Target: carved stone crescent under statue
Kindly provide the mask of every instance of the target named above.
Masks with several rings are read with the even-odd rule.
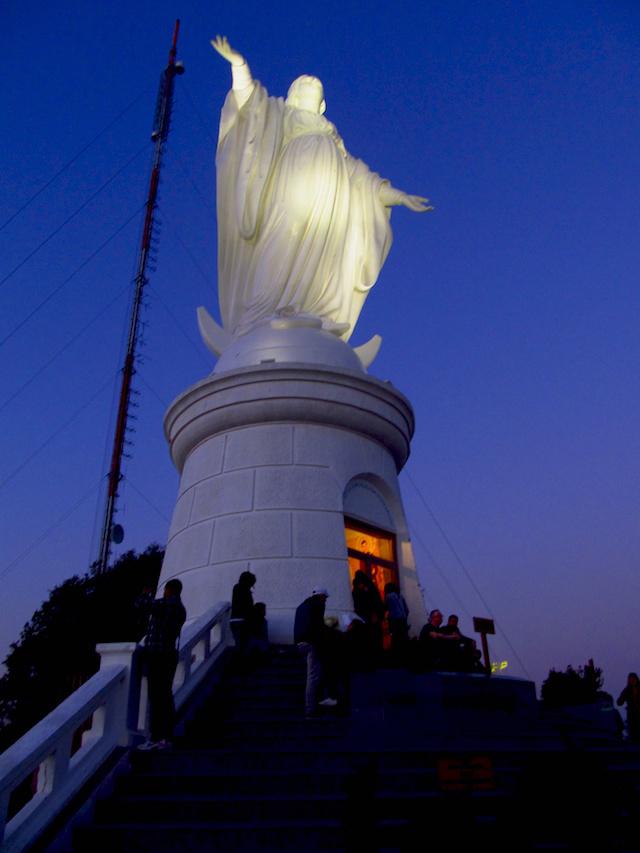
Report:
[[[325,105],[322,83],[315,77],[303,76],[293,82],[286,99],[270,96],[261,84],[253,79],[245,59],[229,45],[227,38],[216,37],[211,46],[231,64],[233,85],[222,110],[216,159],[217,189],[219,300],[223,329],[203,307],[198,310],[199,327],[206,345],[219,356],[240,340],[266,329],[271,346],[281,347],[281,333],[296,330],[303,335],[311,329],[322,329],[324,336],[347,341],[352,333],[369,290],[375,283],[391,246],[390,207],[401,204],[415,211],[431,210],[426,199],[401,192],[347,152],[333,124],[324,117]],[[377,335],[366,344],[353,350],[356,364],[366,369],[377,353],[381,340]],[[239,349],[229,366],[241,365]]]

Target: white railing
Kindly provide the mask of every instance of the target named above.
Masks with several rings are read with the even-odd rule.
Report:
[[[18,853],[34,841],[118,747],[129,747],[145,734],[147,717],[146,680],[136,671],[136,643],[98,644],[101,662],[99,671],[0,756],[0,842],[2,853]],[[173,690],[178,713],[211,671],[229,641],[229,603],[220,603],[192,622],[184,629],[180,644],[178,665]],[[25,786],[31,798],[16,811],[10,799]]]

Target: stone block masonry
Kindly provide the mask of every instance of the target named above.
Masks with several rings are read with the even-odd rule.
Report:
[[[212,375],[178,397],[166,413],[165,432],[181,479],[160,582],[179,576],[184,585],[183,596],[190,619],[201,614],[215,601],[229,599],[240,572],[249,569],[258,577],[253,599],[266,602],[272,640],[291,642],[294,610],[316,585],[329,588],[327,612],[336,614],[353,609],[344,526],[345,494],[356,481],[366,482],[368,490],[376,493],[389,529],[396,535],[400,582],[411,609],[414,625],[422,624],[424,614],[397,477],[409,453],[414,418],[409,402],[389,384],[347,369],[300,364],[265,364]],[[376,524],[380,519],[368,518],[369,507],[363,501],[360,521]]]

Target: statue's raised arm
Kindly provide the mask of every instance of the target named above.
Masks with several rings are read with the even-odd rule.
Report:
[[[239,108],[247,101],[253,90],[253,81],[249,67],[244,57],[229,44],[227,37],[218,35],[210,41],[212,46],[217,53],[229,62],[232,68],[232,86]]]
[[[401,205],[415,212],[430,210],[426,198],[399,191],[360,161],[348,154],[333,124],[324,117],[325,105],[323,86],[319,79],[305,75],[294,80],[285,99],[272,97],[252,75],[242,54],[231,47],[226,37],[217,36],[210,44],[232,66],[233,84],[222,111],[216,160],[217,186],[219,299],[225,334],[234,338],[276,318],[300,316],[305,323],[312,316],[325,329],[347,340],[352,332],[366,296],[377,279],[393,240],[389,222],[391,207]]]

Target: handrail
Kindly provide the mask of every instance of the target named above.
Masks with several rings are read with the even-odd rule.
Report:
[[[146,731],[146,679],[140,677],[135,664],[137,644],[133,643],[99,644],[96,649],[101,657],[101,669],[0,756],[0,841],[2,853],[18,853],[34,841],[89,779],[97,772],[118,746],[129,747]],[[183,707],[211,671],[228,644],[229,603],[223,602],[216,605],[185,627],[180,643],[178,665],[173,689],[177,711]],[[34,794],[15,814],[9,815],[11,794],[31,776],[37,776]],[[80,747],[73,752],[74,737],[90,718],[92,727],[83,733]]]

